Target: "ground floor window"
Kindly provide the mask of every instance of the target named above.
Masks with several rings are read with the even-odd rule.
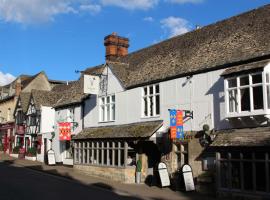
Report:
[[[238,152],[232,151],[234,152],[218,152],[216,156],[217,160],[217,169],[219,181],[219,189],[226,189],[242,191],[247,192],[265,192],[270,193],[270,162],[269,158],[270,152],[262,151],[255,152],[253,151]]]
[[[75,154],[75,163],[81,164],[98,165],[104,166],[123,167],[134,165],[136,160],[136,154],[134,150],[130,147],[126,141],[105,140],[103,141],[95,140],[92,140],[88,141],[75,141],[74,156]]]

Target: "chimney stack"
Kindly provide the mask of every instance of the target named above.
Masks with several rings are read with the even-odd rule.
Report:
[[[15,84],[15,95],[18,96],[20,95],[22,88],[21,81],[22,80],[18,79]]]
[[[114,61],[119,57],[120,57],[124,56],[128,54],[129,40],[128,38],[121,37],[116,34],[118,33],[113,32],[113,33],[109,35],[104,38],[104,45],[106,49],[106,61]]]

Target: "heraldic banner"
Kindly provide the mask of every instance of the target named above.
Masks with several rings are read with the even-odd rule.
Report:
[[[170,135],[171,139],[184,139],[183,121],[183,111],[181,110],[171,109],[169,110],[170,114]]]
[[[71,123],[69,122],[60,122],[58,123],[59,129],[59,139],[60,141],[69,140],[70,142],[71,138]]]

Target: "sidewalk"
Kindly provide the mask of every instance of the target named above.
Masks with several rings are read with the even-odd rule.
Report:
[[[91,186],[113,191],[115,193],[128,196],[130,195],[145,199],[158,200],[203,200],[210,200],[215,198],[205,196],[195,193],[186,193],[177,191],[173,191],[169,188],[150,187],[144,184],[125,184],[105,179],[101,178],[94,177],[86,175],[70,167],[62,166],[48,166],[42,163],[36,161],[32,161],[17,159],[5,154],[0,154],[0,161],[11,165],[17,167],[23,167],[62,177],[67,179],[72,180],[84,185]]]

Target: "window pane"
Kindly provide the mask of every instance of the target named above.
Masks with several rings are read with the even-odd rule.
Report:
[[[155,93],[158,94],[159,92],[159,85],[156,85],[155,88]]]
[[[107,105],[106,108],[107,116],[107,120],[105,121],[110,121],[110,117],[111,119],[110,114],[110,105]]]
[[[263,87],[261,86],[257,86],[259,87],[253,87],[253,99],[254,107],[255,111],[257,109],[263,109]]]
[[[145,87],[144,90],[144,96],[148,95],[147,94],[147,87]]]
[[[269,83],[269,73],[266,73],[266,83]]]
[[[149,86],[150,92],[150,94],[153,94],[153,86]]]
[[[243,76],[245,77],[241,77],[240,80],[240,86],[247,85],[249,85],[249,77],[247,76]]]
[[[101,121],[105,121],[105,107],[103,106],[101,106]]]
[[[243,164],[244,180],[244,189],[250,191],[248,190],[253,190],[253,180],[252,163],[250,162],[244,162]]]
[[[112,102],[115,102],[115,95],[113,95],[112,98]]]
[[[159,115],[160,113],[160,98],[158,94],[156,97],[156,114]]]
[[[115,104],[113,104],[112,107],[112,119],[110,120],[115,120]]]
[[[250,109],[250,95],[249,88],[245,88],[240,90],[241,106],[241,111],[249,111]]]
[[[101,104],[103,104],[104,106],[105,102],[105,98],[103,98],[105,97],[101,98]]]
[[[150,101],[150,116],[153,116],[153,96],[151,96],[149,97]]]
[[[144,101],[144,116],[148,116],[148,108],[147,99],[145,96]]]
[[[107,97],[107,103],[106,101],[107,104],[110,103],[110,96]]]
[[[236,78],[234,79],[229,79],[228,82],[228,86],[229,88],[236,87],[237,87],[237,82]]]
[[[252,83],[254,84],[258,83],[262,83],[262,74],[255,74],[257,75],[252,75]]]
[[[231,90],[228,92],[229,96],[229,112],[236,112],[237,110],[237,90]]]

